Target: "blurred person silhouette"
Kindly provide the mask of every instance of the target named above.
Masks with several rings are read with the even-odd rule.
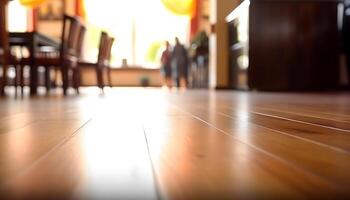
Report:
[[[179,39],[177,36],[175,39],[175,46],[174,46],[171,58],[172,59],[173,75],[177,87],[187,87],[188,77],[188,53],[184,45],[180,43]]]
[[[171,46],[169,42],[167,41],[165,41],[165,48],[163,52],[162,51],[161,60],[161,71],[163,78],[163,82],[166,86],[170,88],[172,86],[171,69],[171,54],[172,54],[171,50]]]

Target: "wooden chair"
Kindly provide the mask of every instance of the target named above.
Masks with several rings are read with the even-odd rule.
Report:
[[[2,70],[3,72],[2,77],[0,83],[0,94],[4,96],[4,89],[7,84],[7,71],[9,66],[14,66],[15,68],[15,77],[14,84],[17,92],[18,77],[17,73],[19,65],[19,60],[15,56],[11,54],[11,50],[9,46],[9,40],[8,35],[6,18],[7,16],[7,0],[3,0],[5,1],[0,1],[0,66],[2,66]]]
[[[84,40],[86,32],[86,28],[84,25],[80,24],[78,32],[78,36],[76,42],[76,58],[79,63],[82,53]],[[69,83],[72,82],[71,85],[72,83],[73,88],[75,88],[77,92],[79,92],[78,88],[79,88],[81,80],[81,75],[80,68],[77,66],[75,65],[78,65],[75,60],[73,71],[74,70],[73,74],[72,75],[72,80],[68,80]],[[51,90],[50,89],[52,83],[50,69],[49,69],[45,71],[45,82],[47,90]],[[58,69],[56,65],[55,71],[55,75],[54,82],[56,86],[57,81]],[[55,56],[60,55],[56,53]],[[50,52],[49,55],[53,53],[51,52]],[[47,66],[48,68],[51,66]]]
[[[86,32],[86,28],[85,26],[81,26],[80,29],[78,36],[77,47],[77,54],[78,62],[81,60],[82,53],[83,49],[83,45]],[[75,73],[73,73],[73,87],[78,89],[81,84],[81,72],[77,62],[76,65],[77,65]],[[77,90],[78,92],[80,91],[78,90]]]
[[[61,46],[58,52],[40,52],[36,53],[35,57],[35,61],[36,67],[40,66],[45,67],[45,84],[48,91],[49,91],[51,84],[51,75],[50,77],[51,68],[55,67],[56,71],[61,71],[62,81],[62,86],[64,94],[66,96],[69,85],[73,85],[78,93],[79,81],[79,75],[78,62],[81,52],[81,50],[86,29],[79,19],[68,15],[64,15],[63,20],[63,26],[61,38]],[[27,62],[26,60],[22,60],[22,62]],[[21,82],[22,87],[24,82]]]
[[[111,50],[113,45],[114,39],[114,38],[108,36],[107,32],[102,32],[101,34],[99,48],[98,59],[96,64],[95,65],[97,81],[98,86],[102,91],[105,85],[104,78],[104,71],[107,70],[107,74],[109,86],[112,87],[111,76],[110,62],[111,58]]]

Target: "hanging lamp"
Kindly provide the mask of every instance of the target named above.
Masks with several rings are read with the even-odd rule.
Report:
[[[38,6],[44,2],[48,0],[19,0],[20,3],[22,3],[20,4],[24,6],[33,8]]]
[[[162,4],[169,10],[173,13],[177,15],[186,15],[191,17],[194,15],[196,7],[195,3],[197,2],[194,0],[161,0]]]

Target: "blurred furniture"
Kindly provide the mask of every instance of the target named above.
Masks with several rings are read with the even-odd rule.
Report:
[[[4,88],[8,83],[8,72],[9,66],[14,67],[15,76],[14,76],[13,80],[13,84],[15,87],[17,93],[17,86],[19,82],[18,77],[19,79],[18,72],[20,68],[20,63],[18,58],[12,53],[12,49],[9,43],[9,34],[7,30],[6,13],[7,15],[6,9],[6,5],[7,1],[3,1],[1,2],[0,3],[0,35],[0,65],[2,68],[2,76],[0,86],[1,93],[3,96],[4,92]]]
[[[249,15],[249,5],[248,1],[245,1],[237,7],[234,10],[227,18],[228,22],[229,44],[229,82],[230,88],[245,90],[249,89],[248,84],[248,69],[249,65],[248,60],[249,62],[248,48],[249,50],[248,43],[249,35],[248,31],[249,23],[248,19]]]
[[[86,28],[83,24],[82,26],[81,24],[78,36],[77,47],[77,62],[76,73],[73,73],[74,79],[73,77],[74,83],[74,87],[77,88],[80,86],[81,86],[81,70],[79,66],[79,63],[81,60],[83,49],[84,40],[86,32]]]
[[[162,77],[159,68],[153,69],[145,68],[137,66],[131,66],[133,67],[128,67],[122,68],[124,67],[114,68],[112,66],[110,70],[111,74],[111,80],[112,86],[125,87],[137,87],[141,86],[141,79],[144,77],[148,77],[150,81],[150,86],[155,87],[162,87]],[[96,62],[80,62],[79,65],[82,74],[81,79],[81,86],[92,87],[97,86],[96,77]]]
[[[236,88],[264,90],[313,90],[335,88],[338,83],[338,68],[339,64],[338,57],[340,49],[339,47],[338,16],[338,3],[341,1],[323,0],[311,0],[291,1],[269,0],[253,0],[249,1],[243,1],[227,18],[229,28],[230,78],[230,82],[232,87]]]
[[[0,3],[0,64],[2,67],[2,77],[0,81],[0,94],[3,95],[4,93],[4,88],[6,84],[6,77],[8,65],[9,49],[8,43],[7,24],[7,5],[8,1],[6,0],[1,0]]]
[[[78,61],[81,53],[81,50],[86,29],[79,19],[64,14],[63,21],[63,26],[61,38],[61,43],[57,47],[53,43],[49,44],[51,40],[46,40],[48,45],[56,47],[56,51],[48,50],[49,51],[44,51],[42,47],[40,51],[32,50],[38,40],[34,37],[31,41],[32,46],[30,51],[31,69],[31,93],[34,94],[36,93],[37,81],[37,75],[36,75],[38,67],[45,67],[46,78],[45,83],[47,90],[51,89],[50,88],[51,82],[51,78],[50,74],[51,68],[55,68],[56,70],[61,72],[62,80],[62,86],[64,95],[66,95],[70,83],[76,90],[78,93],[79,82],[80,78],[79,77]],[[39,38],[44,39],[44,36]],[[38,36],[41,34],[37,34]]]
[[[103,72],[106,71],[107,73],[108,83],[110,87],[112,87],[111,78],[110,62],[111,58],[111,50],[113,45],[114,39],[115,38],[110,37],[106,32],[102,32],[101,34],[99,47],[98,60],[96,64],[96,71],[97,75],[98,85],[102,90],[104,88],[105,82],[103,76]]]
[[[21,80],[20,82],[23,92],[23,67],[27,65],[30,66],[30,94],[36,94],[37,90],[37,70],[35,66],[37,66],[37,59],[36,55],[40,50],[41,46],[51,47],[55,49],[59,49],[60,44],[56,41],[46,36],[34,31],[35,32],[9,32],[9,42],[10,46],[19,46],[28,49],[29,57],[25,58],[21,58],[20,62],[21,68],[19,75]]]
[[[344,3],[343,13],[342,28],[342,47],[343,53],[344,53],[346,58],[347,72],[346,76],[349,90],[350,88],[350,2],[349,0],[345,0]]]
[[[102,91],[105,85],[104,76],[104,72],[107,72],[108,83],[110,87],[112,87],[111,76],[110,62],[111,58],[111,50],[113,45],[114,39],[115,38],[110,37],[106,32],[102,32],[100,37],[99,48],[97,63],[95,65],[97,82],[98,86]]]

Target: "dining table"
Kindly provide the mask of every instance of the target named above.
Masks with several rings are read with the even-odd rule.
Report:
[[[29,52],[29,56],[30,76],[30,94],[33,95],[37,94],[38,78],[38,72],[36,67],[36,62],[35,55],[40,49],[40,48],[44,46],[54,50],[59,51],[60,47],[60,42],[56,39],[45,35],[36,31],[31,31],[27,32],[9,32],[9,43],[10,47],[13,46],[18,46],[27,48]]]

